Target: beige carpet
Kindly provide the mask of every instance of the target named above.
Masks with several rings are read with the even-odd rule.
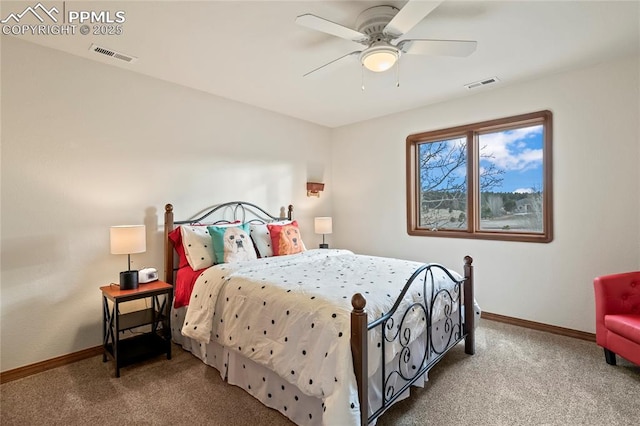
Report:
[[[411,398],[396,405],[381,417],[377,425],[612,425],[637,426],[640,422],[640,368],[620,358],[617,367],[607,366],[601,349],[593,343],[483,320],[477,332],[477,353],[473,356],[465,355],[462,344],[454,348],[430,374],[430,381],[424,389],[413,389]],[[173,359],[169,361],[162,357],[121,369],[121,379],[114,378],[112,363],[103,364],[100,356],[1,385],[1,425],[92,425],[115,424],[138,425],[292,425],[277,412],[266,407],[240,389],[222,382],[217,372],[176,346]]]

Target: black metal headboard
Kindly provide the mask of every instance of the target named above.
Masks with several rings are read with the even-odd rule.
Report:
[[[173,285],[174,277],[174,249],[172,241],[169,238],[169,233],[173,230],[176,225],[193,224],[201,224],[206,220],[210,220],[216,218],[214,223],[227,222],[232,222],[236,220],[242,221],[243,223],[255,221],[264,223],[279,220],[292,220],[293,216],[293,206],[289,205],[285,212],[285,208],[281,207],[279,216],[272,215],[262,208],[252,203],[241,201],[232,201],[208,207],[195,214],[191,219],[174,221],[173,204],[165,204],[164,228],[165,234],[164,242],[165,254],[165,281]]]

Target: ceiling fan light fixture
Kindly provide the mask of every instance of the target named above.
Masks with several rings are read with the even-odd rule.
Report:
[[[395,64],[399,57],[398,50],[390,46],[374,46],[365,50],[361,55],[361,64],[371,71],[376,72],[382,72],[388,70]]]

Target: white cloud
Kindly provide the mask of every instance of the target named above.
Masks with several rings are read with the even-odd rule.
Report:
[[[536,126],[494,133],[486,134],[480,136],[480,150],[481,160],[495,164],[499,169],[508,170],[523,171],[535,168],[542,165],[543,157],[543,150],[526,148],[524,140],[539,136],[542,132],[544,126],[538,125]]]
[[[513,193],[522,193],[524,194],[529,193],[533,193],[534,191],[534,189],[532,188],[519,188],[515,190],[514,189]]]

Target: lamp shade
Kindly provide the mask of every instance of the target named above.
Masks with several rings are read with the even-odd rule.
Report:
[[[398,59],[398,53],[396,49],[386,46],[374,46],[362,52],[361,59],[362,64],[368,69],[375,72],[382,72],[388,70],[395,64]]]
[[[126,225],[122,226],[112,226],[110,229],[110,248],[111,254],[124,254],[141,253],[146,251],[146,234],[144,225]]]
[[[316,217],[314,220],[314,229],[316,234],[332,234],[332,217]]]

